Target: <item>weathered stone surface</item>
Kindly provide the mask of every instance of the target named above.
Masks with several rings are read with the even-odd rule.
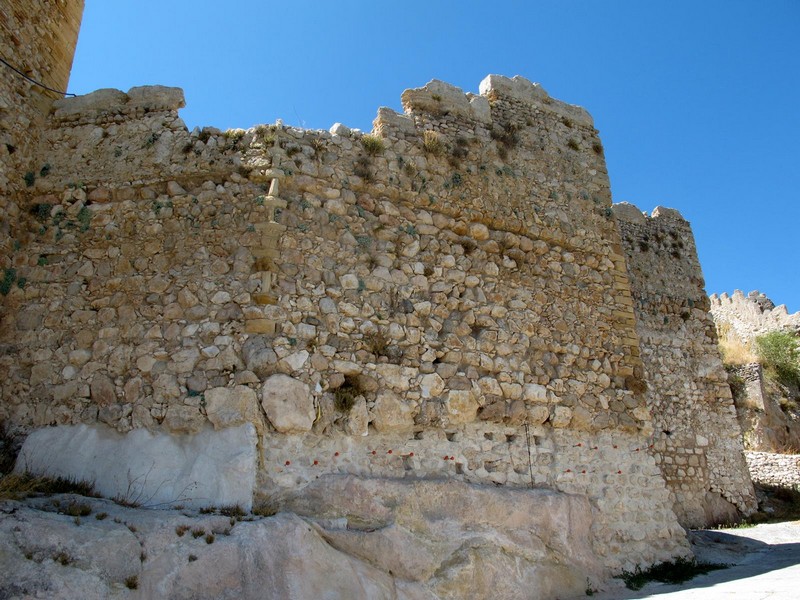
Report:
[[[97,404],[102,406],[111,404],[116,402],[116,394],[115,387],[112,380],[108,376],[101,374],[96,374],[93,378],[90,387],[91,399]]]
[[[446,410],[448,415],[449,422],[453,424],[472,422],[476,417],[479,406],[471,390],[451,390],[448,394],[445,403]]]
[[[170,87],[158,85],[131,87],[127,92],[128,100],[128,104],[133,107],[157,111],[176,110],[185,106],[184,93],[182,89],[177,87]]]
[[[206,426],[206,420],[197,407],[189,405],[172,405],[167,408],[164,423],[165,427],[171,432],[175,434],[194,434],[199,432]]]
[[[221,429],[238,426],[247,423],[252,423],[259,432],[263,429],[263,425],[256,392],[252,389],[243,385],[238,385],[231,388],[225,387],[218,387],[209,389],[204,392],[207,417],[216,429]]]
[[[262,387],[262,405],[270,422],[280,433],[300,433],[310,431],[315,418],[314,404],[310,389],[306,384],[286,375],[278,374],[270,377],[265,381]]]
[[[587,580],[594,580],[602,571],[591,551],[591,507],[584,498],[542,490],[515,490],[467,485],[459,482],[425,481],[411,482],[364,479],[346,476],[320,478],[286,502],[287,509],[322,520],[324,537],[334,546],[400,578],[422,583],[440,598],[546,598],[576,596],[584,592]],[[331,527],[340,520],[359,526]]]
[[[473,108],[469,98],[460,88],[439,80],[432,80],[423,87],[405,90],[401,97],[404,109],[408,112],[417,111],[432,112],[436,114],[454,114],[482,121],[487,120],[488,114],[482,110]]]
[[[45,597],[59,600],[123,598],[261,598],[269,600],[302,600],[310,598],[395,599],[431,598],[420,584],[396,581],[390,574],[330,546],[317,527],[290,513],[248,522],[235,522],[224,516],[188,516],[177,511],[151,511],[121,508],[107,501],[63,496],[57,500],[65,507],[72,501],[92,511],[78,526],[72,516],[57,513],[47,499],[27,506],[17,502],[5,502],[0,509],[0,594],[10,597]],[[100,521],[93,516],[102,512],[109,516]],[[136,581],[132,591],[126,582]]]
[[[252,423],[217,431],[207,429],[195,435],[184,436],[154,433],[141,428],[123,435],[103,426],[63,426],[35,430],[24,442],[15,467],[16,472],[29,472],[39,475],[59,476],[92,483],[98,492],[109,497],[117,497],[144,505],[181,504],[189,506],[232,505],[251,506],[256,471],[256,432]]]
[[[412,409],[395,393],[389,390],[381,390],[378,394],[374,406],[370,412],[372,425],[380,432],[398,431],[407,430],[413,427],[414,422]]]

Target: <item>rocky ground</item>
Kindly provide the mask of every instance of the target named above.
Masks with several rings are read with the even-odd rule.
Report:
[[[582,498],[542,490],[525,492],[436,481],[373,480],[348,476],[319,480],[300,495],[283,498],[279,513],[260,517],[230,506],[201,512],[178,507],[167,510],[126,507],[106,499],[67,493],[0,499],[0,599],[211,598],[265,598],[270,599],[343,598],[433,600],[437,598],[574,599],[590,596],[604,600],[644,598],[795,598],[800,574],[800,520],[721,530],[690,531],[693,552],[701,562],[731,565],[675,586],[652,582],[637,591],[628,590],[621,579],[606,579],[589,547],[591,511]],[[796,502],[772,495],[762,499],[773,515],[787,515]]]
[[[653,581],[637,591],[627,590],[619,579],[601,593],[593,594],[594,598],[601,600],[620,600],[654,598],[666,600],[701,600],[734,598],[745,600],[795,600],[798,596],[798,583],[800,579],[800,520],[791,522],[763,524],[752,527],[722,530],[702,530],[689,533],[697,559],[704,562],[731,564],[728,568],[713,571],[680,585],[668,585]]]

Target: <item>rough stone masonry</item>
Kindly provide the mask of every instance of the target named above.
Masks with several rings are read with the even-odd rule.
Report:
[[[103,91],[53,102],[24,167],[3,163],[8,184],[4,192],[0,418],[19,436],[39,429],[23,448],[17,468],[51,473],[55,460],[36,439],[70,452],[60,472],[87,471],[116,439],[126,449],[118,467],[94,467],[93,477],[121,495],[133,493],[154,503],[219,504],[212,484],[201,494],[175,484],[176,472],[198,487],[225,468],[220,456],[233,456],[254,475],[235,478],[237,498],[282,501],[320,479],[342,474],[371,478],[439,479],[516,488],[539,487],[586,498],[592,507],[590,547],[605,568],[618,570],[687,553],[683,525],[699,525],[753,511],[755,502],[690,228],[676,212],[660,208],[649,218],[630,206],[613,209],[602,145],[587,111],[551,98],[540,85],[490,74],[475,95],[438,81],[403,93],[403,115],[382,107],[368,135],[337,124],[329,133],[270,124],[245,130],[187,130],[177,112],[184,104],[182,90],[159,86]],[[163,437],[184,450],[185,468],[132,458]],[[12,109],[26,93],[3,82],[2,97]],[[197,439],[214,440],[215,454],[197,450]],[[68,445],[78,430],[87,443]]]

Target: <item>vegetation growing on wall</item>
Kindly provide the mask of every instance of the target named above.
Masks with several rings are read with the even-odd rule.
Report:
[[[800,341],[797,336],[791,333],[782,331],[773,331],[755,338],[755,349],[759,359],[767,374],[788,387],[794,387],[800,385]]]

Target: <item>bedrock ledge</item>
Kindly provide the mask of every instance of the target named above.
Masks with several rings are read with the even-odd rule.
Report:
[[[237,505],[247,510],[251,510],[255,483],[257,458],[256,447],[257,437],[255,428],[251,423],[220,430],[207,428],[194,435],[177,435],[151,432],[145,429],[137,429],[123,435],[103,425],[62,426],[38,429],[26,438],[16,462],[15,471],[50,476],[59,476],[92,483],[98,494],[147,507],[179,504],[188,507],[222,506]]]

